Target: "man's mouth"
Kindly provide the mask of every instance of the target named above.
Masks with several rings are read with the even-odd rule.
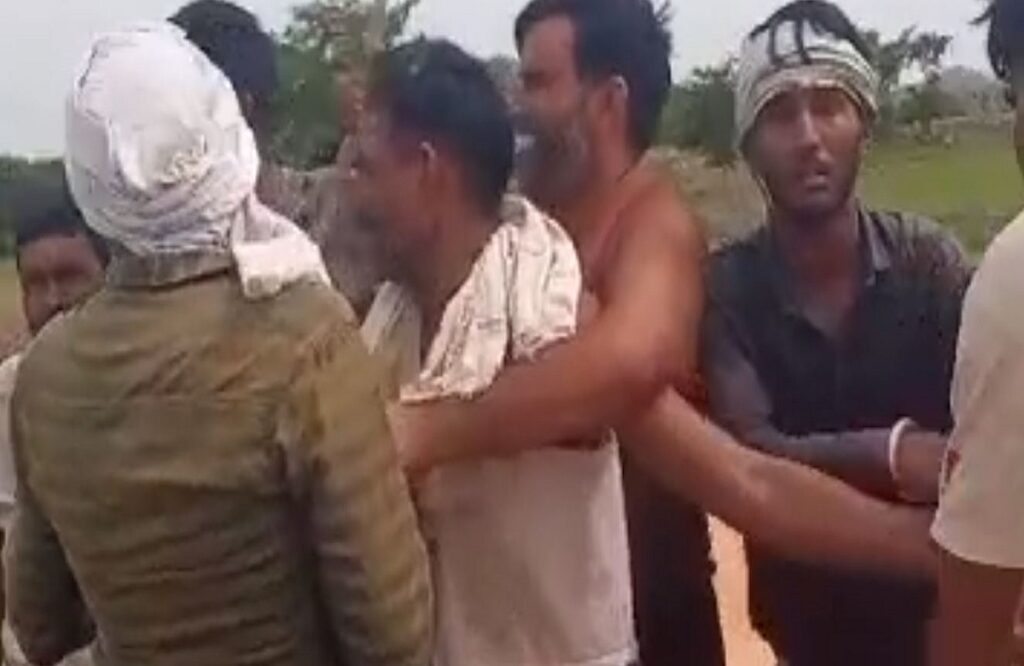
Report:
[[[810,190],[820,190],[828,188],[830,184],[830,174],[828,168],[816,168],[802,172],[799,177],[799,181],[803,189]]]

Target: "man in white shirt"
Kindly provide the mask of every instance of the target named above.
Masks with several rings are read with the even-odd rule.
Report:
[[[933,657],[934,666],[988,666],[1011,663],[1014,617],[1019,613],[1024,571],[1024,402],[1024,310],[1020,309],[1024,298],[1024,215],[1012,223],[991,246],[967,295],[952,394],[952,404],[956,425],[944,474],[944,491],[932,534],[942,549],[939,616],[936,622]],[[1024,3],[1016,0],[992,0],[980,22],[989,26],[989,53],[996,75],[1011,86],[1016,108],[1015,141],[1019,158],[1024,155]]]
[[[34,336],[55,316],[83,302],[101,285],[108,256],[104,243],[89,231],[63,183],[59,189],[45,188],[33,194],[16,216],[16,258],[24,316],[30,333]],[[15,354],[6,359],[0,367],[0,532],[0,537],[6,538],[13,521],[15,507],[16,481],[9,427],[9,409],[21,355]],[[13,642],[5,624],[3,640],[5,663],[14,666],[26,664]],[[73,656],[63,662],[68,666],[83,663],[84,656]]]

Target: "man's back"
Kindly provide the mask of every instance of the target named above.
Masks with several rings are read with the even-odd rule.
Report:
[[[14,431],[27,510],[16,527],[12,616],[23,645],[47,641],[36,629],[46,616],[74,606],[61,586],[60,561],[64,555],[96,624],[100,645],[110,664],[405,664],[424,663],[429,633],[429,591],[424,556],[377,395],[377,382],[346,306],[325,288],[301,284],[270,300],[246,301],[229,271],[195,272],[186,283],[161,285],[130,283],[105,289],[79,311],[44,332],[23,364],[14,406]]]

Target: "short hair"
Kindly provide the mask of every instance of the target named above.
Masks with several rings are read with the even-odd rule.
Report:
[[[221,0],[197,0],[182,8],[168,20],[184,31],[189,39],[229,78],[237,94],[248,93],[259,106],[268,106],[277,92],[279,81],[274,40],[265,32],[256,16],[235,4]]]
[[[88,226],[73,199],[66,182],[62,179],[59,186],[35,187],[25,194],[15,206],[13,212],[15,219],[15,248],[19,253],[24,247],[43,239],[58,236],[71,237],[81,235],[87,239],[103,266],[109,261],[109,249],[105,241]]]
[[[630,137],[635,149],[642,152],[652,145],[672,84],[670,59],[672,48],[672,40],[667,26],[669,17],[668,3],[655,8],[651,0],[533,0],[518,16],[515,26],[515,39],[520,52],[530,30],[545,19],[562,16],[569,18],[575,29],[575,64],[584,79],[595,80],[618,75],[626,81],[629,89],[629,121]]]
[[[836,5],[826,0],[795,0],[777,10],[763,23],[754,28],[749,35],[752,39],[765,33],[769,33],[770,51],[771,57],[776,60],[780,59],[776,45],[776,34],[783,25],[792,24],[794,28],[798,53],[808,64],[811,60],[804,44],[804,37],[807,27],[820,34],[826,34],[850,44],[869,62],[873,62],[875,55],[860,31],[846,13]]]
[[[988,24],[987,51],[993,71],[1004,83],[1011,79],[1011,68],[1014,59],[1024,56],[1024,5],[1018,0],[990,0],[989,8],[974,22],[978,25]]]
[[[381,106],[395,129],[415,133],[439,142],[455,154],[460,161],[477,202],[489,212],[496,211],[507,189],[513,168],[514,138],[509,109],[504,98],[482,62],[447,40],[419,38],[378,55],[373,64],[369,84],[369,96],[372,102]]]

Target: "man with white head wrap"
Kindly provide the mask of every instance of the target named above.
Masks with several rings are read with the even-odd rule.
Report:
[[[75,78],[68,103],[66,164],[71,188],[88,224],[113,246],[107,284],[95,297],[43,330],[21,366],[12,415],[20,494],[11,552],[8,599],[12,626],[30,661],[49,664],[95,637],[102,665],[422,665],[429,659],[432,607],[426,556],[383,414],[376,369],[363,348],[349,306],[329,288],[318,250],[292,223],[267,209],[253,194],[260,163],[253,138],[228,79],[175,27],[154,23],[98,37]]]
[[[760,450],[814,467],[882,500],[935,506],[940,469],[951,421],[948,398],[962,298],[970,273],[957,241],[929,221],[910,215],[876,212],[861,205],[855,191],[858,173],[877,108],[877,79],[865,41],[839,8],[821,0],[800,0],[783,7],[750,34],[742,49],[736,87],[736,127],[738,144],[765,197],[768,225],[713,258],[705,353],[713,415],[740,440]],[[750,548],[753,622],[790,666],[844,665],[913,666],[925,663],[924,636],[933,590],[885,578],[844,575],[834,569],[802,566]]]

